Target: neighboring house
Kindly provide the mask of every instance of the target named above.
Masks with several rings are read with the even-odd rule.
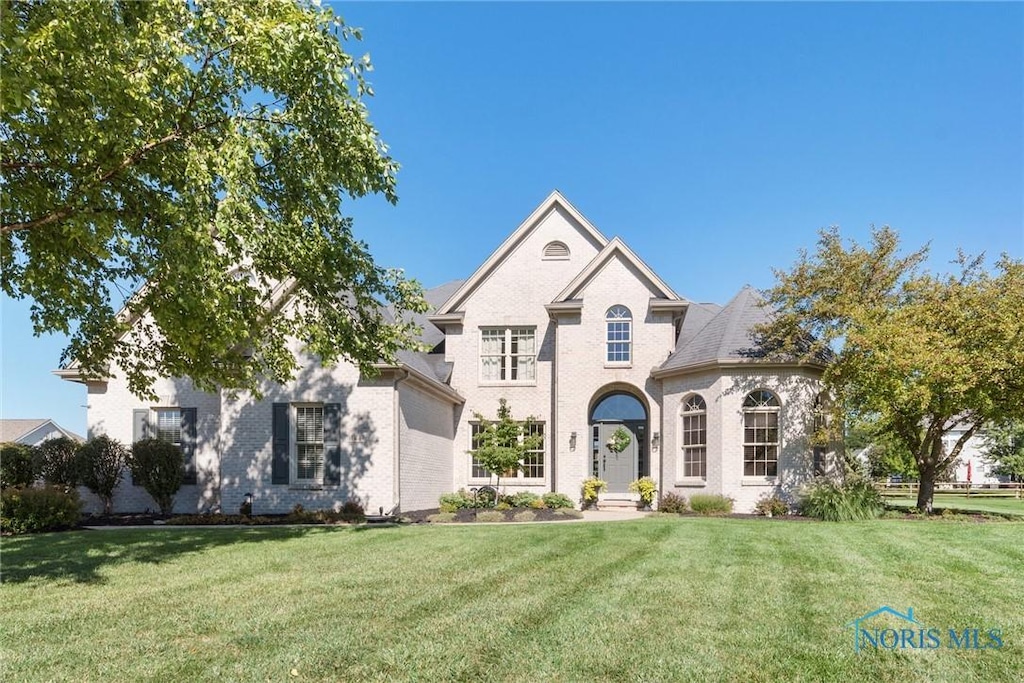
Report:
[[[303,370],[289,384],[264,386],[264,399],[196,391],[187,379],[163,379],[156,384],[157,402],[141,402],[120,378],[87,382],[89,435],[103,432],[126,443],[151,435],[183,446],[190,480],[176,499],[176,509],[236,511],[250,492],[257,512],[285,512],[298,503],[308,508],[337,506],[356,497],[370,510],[435,508],[440,494],[493,481],[472,457],[477,413],[494,417],[500,398],[508,399],[515,418],[533,417],[545,444],[526,459],[523,471],[501,480],[506,491],[562,492],[577,500],[582,479],[595,474],[609,482],[608,498],[628,499],[628,483],[641,476],[653,476],[662,492],[723,494],[735,498],[737,510],[746,512],[765,494],[791,495],[801,483],[829,467],[825,451],[811,445],[821,367],[763,361],[750,336],[751,326],[765,318],[758,292],[746,286],[725,306],[692,302],[680,296],[618,238],[608,239],[555,191],[468,278],[426,292],[432,312],[420,318],[430,352],[403,352],[376,377],[362,377],[351,363],[326,368],[298,351]],[[154,506],[144,492],[126,482],[114,496],[117,510],[136,510]],[[620,426],[633,435],[626,450],[614,454],[605,444]],[[73,365],[56,373],[69,380],[84,382]]]
[[[65,436],[82,443],[83,438],[77,434],[61,427],[51,419],[1,419],[0,424],[0,443],[14,442],[31,446],[37,445],[49,439]]]
[[[979,486],[997,484],[1010,481],[1010,477],[991,474],[997,466],[986,459],[986,442],[984,428],[968,437],[957,459],[952,480],[958,482],[968,482],[968,470],[970,470],[970,481],[972,485]],[[943,439],[945,447],[948,453],[968,429],[968,425],[958,424]]]

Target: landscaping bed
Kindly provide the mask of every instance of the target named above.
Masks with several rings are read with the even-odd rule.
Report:
[[[563,521],[582,518],[582,513],[572,508],[553,509],[513,508],[505,510],[497,510],[493,508],[469,508],[459,509],[453,512],[443,512],[438,508],[405,512],[400,515],[401,521],[413,523],[462,523],[485,522],[491,523],[510,522],[536,522]]]

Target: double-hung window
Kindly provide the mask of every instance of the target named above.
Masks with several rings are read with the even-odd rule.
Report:
[[[779,450],[779,414],[780,406],[778,398],[771,391],[757,390],[747,395],[743,405],[744,435],[744,476],[777,477]]]
[[[295,405],[295,441],[295,467],[293,481],[297,483],[322,484],[324,477],[324,410],[322,405]]]
[[[482,382],[534,382],[536,378],[536,329],[528,327],[496,327],[481,329],[480,364],[480,376]]]
[[[522,468],[501,474],[503,479],[542,479],[545,475],[545,459],[546,445],[544,427],[544,423],[533,422],[528,425],[528,436],[540,436],[539,445],[527,451],[522,462]],[[487,479],[492,475],[476,458],[475,453],[479,445],[479,438],[482,428],[480,424],[471,423],[471,479]]]
[[[632,327],[632,316],[629,309],[621,305],[617,305],[608,309],[606,313],[606,362],[610,364],[627,364],[631,363]]]
[[[701,396],[694,394],[684,400],[682,408],[682,462],[681,475],[686,478],[706,478],[707,411],[705,402]]]

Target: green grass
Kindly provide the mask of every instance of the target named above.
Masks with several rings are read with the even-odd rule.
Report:
[[[665,517],[605,524],[411,527],[376,529],[232,528],[90,531],[3,539],[0,633],[4,680],[143,681],[477,680],[484,681],[954,681],[958,683],[1015,681],[1024,667],[1024,616],[1015,599],[1024,592],[1024,524],[893,521],[826,523]],[[853,634],[843,624],[881,605],[909,608],[930,627],[1003,628],[1003,649],[853,653]]]
[[[933,508],[941,509],[948,508],[961,511],[1018,515],[1024,516],[1024,499],[1017,499],[1008,496],[1000,497],[988,494],[978,494],[972,493],[969,499],[965,493],[934,493]],[[890,497],[883,493],[885,502],[890,505],[907,508],[916,506],[917,502],[916,496],[899,495]]]

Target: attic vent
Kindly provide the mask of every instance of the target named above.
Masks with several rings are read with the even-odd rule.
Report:
[[[564,260],[569,259],[570,253],[567,245],[559,241],[554,241],[549,243],[544,247],[543,254],[543,259],[558,260]]]

